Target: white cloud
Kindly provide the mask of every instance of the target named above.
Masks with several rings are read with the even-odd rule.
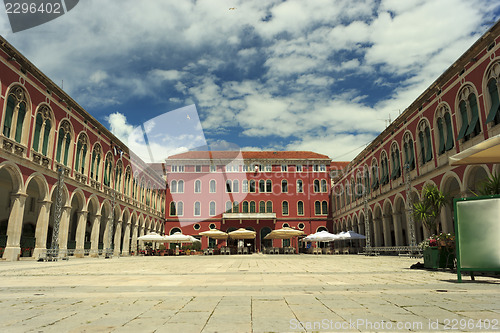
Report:
[[[390,114],[393,119],[417,97],[473,43],[484,30],[484,20],[494,21],[493,4],[477,0],[343,0],[235,1],[113,0],[106,1],[86,0],[66,15],[39,27],[15,34],[7,32],[3,35],[18,48],[56,83],[63,81],[65,90],[89,111],[112,105],[119,111],[106,118],[112,131],[120,138],[131,136],[133,126],[126,120],[158,115],[146,108],[127,110],[145,100],[179,105],[195,102],[199,109],[202,121],[197,124],[217,142],[217,133],[241,135],[249,140],[253,137],[277,136],[294,142],[284,146],[270,141],[266,147],[254,147],[251,141],[243,146],[249,149],[306,149],[326,153],[330,156],[354,156],[348,152],[365,143],[384,128],[384,119]],[[190,149],[189,139],[197,144],[203,141],[199,134],[189,132],[185,136],[155,133],[154,152],[160,155]],[[363,86],[386,87],[387,95],[365,91]],[[138,150],[146,151],[139,135],[135,138]],[[0,28],[6,29],[5,23],[0,23]],[[182,137],[177,144],[169,144]]]

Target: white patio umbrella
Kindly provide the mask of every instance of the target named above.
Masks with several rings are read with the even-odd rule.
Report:
[[[149,233],[149,234],[138,237],[138,240],[148,242],[165,242],[165,237],[158,234],[154,232]]]
[[[189,235],[185,235],[179,232],[176,232],[176,233],[164,237],[165,241],[165,242],[172,243],[190,243],[199,242],[199,240],[194,237]]]
[[[338,236],[328,232],[328,231],[323,230],[313,234],[309,235],[301,240],[306,241],[313,241],[328,242],[333,241],[340,238]]]
[[[265,239],[289,239],[293,237],[298,236],[304,235],[303,231],[287,227],[284,227],[280,229],[273,230],[268,234],[263,238]]]
[[[215,239],[218,239],[223,240],[228,238],[228,234],[227,233],[217,229],[213,229],[199,233],[200,236],[203,236]]]
[[[256,237],[256,232],[251,230],[249,230],[242,228],[240,228],[236,230],[228,233],[229,237],[233,239],[255,239]]]

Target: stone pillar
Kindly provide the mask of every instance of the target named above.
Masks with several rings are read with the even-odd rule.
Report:
[[[393,218],[395,237],[396,246],[403,246],[404,242],[402,232],[402,217],[401,213],[393,213],[392,218],[393,216]]]
[[[35,238],[36,240],[35,248],[33,253],[33,257],[36,258],[46,250],[47,240],[47,235],[49,223],[50,209],[52,202],[50,201],[39,201],[40,209],[36,224]]]
[[[373,223],[374,231],[373,229],[375,247],[380,247],[382,243],[381,242],[380,231],[382,220],[379,218],[375,218],[373,219]]]
[[[383,229],[384,245],[385,247],[392,246],[391,234],[390,231],[391,215],[385,215],[384,213],[383,218]]]
[[[118,220],[117,223],[115,232],[114,243],[114,248],[113,255],[118,256],[119,256],[121,251],[120,252],[121,238],[121,233],[122,221]]]
[[[103,236],[103,250],[105,254],[108,248],[109,250],[110,246],[110,234],[111,218],[109,217],[104,220],[106,220],[105,225],[106,223]]]
[[[132,230],[132,238],[131,251],[133,251],[136,256],[137,254],[137,241],[138,235],[137,237],[138,229],[137,223],[133,225]]]
[[[123,256],[127,256],[129,255],[130,239],[130,225],[129,221],[127,221],[125,222],[124,233],[123,245],[122,254]]]
[[[84,244],[85,238],[86,224],[88,211],[83,211],[77,212],[77,225],[75,238],[76,242],[75,251],[75,257],[81,258],[84,257]]]
[[[442,207],[439,218],[440,218],[442,229],[439,230],[442,232],[447,233],[451,233],[453,230],[453,228],[450,229],[451,223],[452,223],[452,219],[448,219],[448,215],[447,210],[448,212],[448,207],[444,206],[446,207]]]
[[[19,193],[11,195],[11,210],[9,216],[7,231],[7,237],[6,246],[3,254],[3,258],[9,261],[14,261],[19,260],[21,250],[20,247],[20,241],[22,230],[25,203],[27,195],[23,193]]]
[[[98,247],[99,242],[100,224],[101,216],[102,215],[99,214],[95,215],[91,215],[92,224],[91,237],[91,243],[90,256],[93,257],[97,257],[99,256],[99,252]]]
[[[69,229],[70,215],[72,206],[64,206],[61,210],[61,215],[59,229],[59,233],[58,237],[59,241],[59,257],[66,257],[67,255],[67,246]]]

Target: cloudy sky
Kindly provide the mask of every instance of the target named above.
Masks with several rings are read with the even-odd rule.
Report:
[[[148,133],[157,125],[151,140],[156,144],[153,154],[155,160],[207,143],[215,149],[230,147],[257,150],[309,150],[325,154],[336,160],[350,160],[384,129],[389,118],[394,119],[487,30],[500,18],[499,1],[475,0],[287,0],[171,0],[84,0],[68,13],[50,22],[22,32],[12,33],[5,11],[0,14],[0,33],[57,84],[64,82],[64,90],[98,120],[110,129],[126,143],[140,129]],[[185,117],[193,123],[178,122]]]

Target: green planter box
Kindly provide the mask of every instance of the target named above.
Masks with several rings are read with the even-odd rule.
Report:
[[[424,261],[424,267],[426,268],[430,268],[435,269],[439,268],[439,252],[438,247],[428,247],[423,250]]]
[[[454,253],[453,249],[449,249],[444,247],[429,247],[424,250],[423,254],[424,258],[424,267],[433,269],[444,268],[454,268],[455,253]]]

